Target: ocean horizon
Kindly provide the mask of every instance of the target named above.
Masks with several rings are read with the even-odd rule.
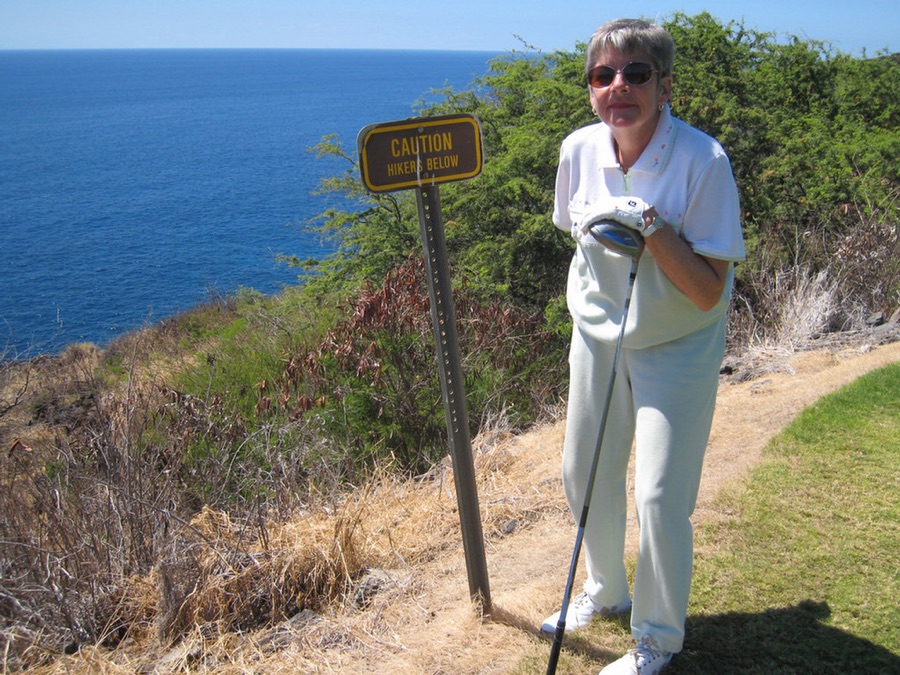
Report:
[[[369,124],[412,117],[419,102],[441,100],[433,90],[466,88],[487,71],[495,52],[338,49],[87,49],[83,50],[0,50],[0,261],[0,361],[58,352],[71,343],[90,342],[103,346],[116,337],[185,310],[208,299],[247,287],[269,295],[298,282],[298,271],[278,262],[276,256],[321,257],[331,252],[330,245],[301,227],[330,204],[315,192],[322,178],[343,172],[349,166],[335,157],[318,158],[309,149],[331,134],[355,157],[357,132]]]

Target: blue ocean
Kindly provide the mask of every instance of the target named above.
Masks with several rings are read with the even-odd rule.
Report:
[[[214,296],[244,287],[270,294],[298,281],[297,271],[275,260],[278,253],[315,258],[328,254],[327,245],[300,225],[324,209],[324,197],[314,194],[321,178],[342,172],[348,165],[335,158],[319,159],[308,149],[334,133],[348,153],[355,156],[357,134],[365,125],[413,116],[417,102],[441,98],[431,92],[449,85],[462,90],[487,71],[493,53],[473,52],[324,50],[116,50],[108,51],[0,51],[0,361],[57,352],[70,343],[88,341],[102,345],[121,334],[176,313]]]

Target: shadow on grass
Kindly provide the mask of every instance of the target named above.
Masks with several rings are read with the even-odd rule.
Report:
[[[563,642],[563,651],[584,655],[590,659],[601,662],[610,662],[620,655],[600,646],[592,639],[589,633],[574,632],[565,634]],[[548,647],[547,656],[555,639],[553,634],[548,634],[541,631],[539,626],[530,619],[495,605],[492,610],[490,616],[490,620],[515,628],[531,635],[547,643]],[[614,621],[620,617],[608,617],[603,621]],[[627,623],[622,623],[624,627]]]
[[[832,612],[825,602],[804,601],[793,607],[771,609],[758,613],[728,613],[717,615],[687,617],[685,648],[665,671],[666,675],[681,673],[775,674],[788,673],[844,674],[857,673],[900,673],[900,655],[866,640],[822,623]]]

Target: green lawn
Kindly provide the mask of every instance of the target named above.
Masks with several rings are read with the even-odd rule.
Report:
[[[730,516],[725,522],[697,527],[694,580],[684,649],[664,672],[668,675],[683,673],[722,674],[837,673],[900,673],[900,426],[900,364],[893,364],[863,377],[805,410],[765,451],[763,461],[742,484],[720,497],[719,508]],[[628,616],[596,620],[587,630],[566,637],[557,675],[593,672],[608,658],[604,653],[619,654],[631,645]],[[530,654],[517,672],[543,672],[547,662]]]
[[[900,364],[894,364],[867,375],[807,409],[767,448],[762,465],[753,472],[743,489],[722,498],[722,506],[736,515],[726,524],[698,530],[696,567],[685,649],[667,673],[900,673],[900,426]]]

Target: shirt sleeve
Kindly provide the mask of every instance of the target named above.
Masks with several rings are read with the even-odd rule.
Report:
[[[569,210],[571,169],[568,148],[568,143],[564,141],[560,149],[559,164],[556,179],[553,217],[553,221],[556,226],[567,233],[571,232],[572,223]]]
[[[729,160],[723,150],[714,156],[698,180],[684,217],[683,236],[696,253],[713,258],[732,261],[745,260],[745,249],[741,228],[739,195]]]

